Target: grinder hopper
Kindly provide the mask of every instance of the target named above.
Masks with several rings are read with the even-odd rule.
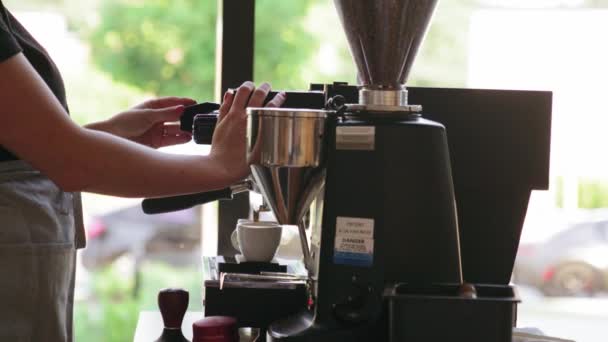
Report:
[[[406,81],[419,48],[425,36],[429,24],[437,4],[438,0],[333,0],[349,43],[351,53],[358,70],[358,82],[361,87],[360,98],[360,104],[378,104],[402,106],[407,105],[407,94],[402,86]]]
[[[380,89],[399,89],[406,81],[420,45],[423,40],[438,0],[388,0],[384,1],[366,0],[333,0],[349,42],[351,53],[358,70],[359,84],[365,87],[372,87]]]

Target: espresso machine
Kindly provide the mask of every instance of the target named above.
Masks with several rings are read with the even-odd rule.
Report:
[[[341,83],[311,85],[309,91],[289,92],[283,108],[248,108],[247,153],[252,165],[250,178],[232,187],[208,193],[144,200],[144,212],[153,213],[176,210],[219,199],[230,199],[235,192],[254,190],[260,193],[280,224],[298,226],[303,258],[298,272],[292,266],[271,264],[258,265],[231,263],[220,257],[208,270],[213,275],[205,281],[205,314],[236,316],[241,326],[262,328],[268,341],[509,341],[516,319],[517,293],[509,281],[531,189],[547,188],[551,99],[551,93],[455,89],[405,88],[407,78],[438,1],[378,0],[334,0],[358,71],[358,86]],[[198,143],[209,143],[217,115],[217,105],[207,103],[188,108],[182,120],[183,129],[192,130]]]

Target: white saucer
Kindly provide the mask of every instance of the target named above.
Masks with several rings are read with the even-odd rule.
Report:
[[[237,263],[247,262],[246,258],[241,254],[236,254],[235,257],[235,261],[236,259]],[[279,264],[276,257],[270,261],[270,263],[274,263]]]

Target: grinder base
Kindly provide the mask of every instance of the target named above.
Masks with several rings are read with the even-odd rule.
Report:
[[[230,258],[218,257],[205,257],[203,261],[204,269],[204,316],[229,316],[237,318],[238,327],[246,327],[266,329],[271,323],[281,318],[294,314],[306,307],[308,297],[306,286],[302,284],[279,284],[264,282],[249,281],[224,283],[221,288],[219,278],[220,272],[249,273],[259,273],[260,271],[297,273],[304,266],[300,265],[282,265],[267,263],[231,263]],[[253,268],[258,268],[258,272],[252,272]],[[261,266],[256,264],[266,264]]]
[[[464,298],[458,294],[459,285],[455,284],[438,284],[422,287],[409,284],[399,284],[392,288],[388,288],[385,297],[388,304],[389,316],[389,342],[418,341],[436,342],[451,341],[479,341],[512,342],[512,329],[516,324],[517,304],[520,300],[513,286],[504,285],[475,285],[477,292],[477,299]]]

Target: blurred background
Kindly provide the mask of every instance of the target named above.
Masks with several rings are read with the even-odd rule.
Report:
[[[441,1],[426,40],[415,63],[408,84],[416,86],[548,90],[554,93],[551,164],[551,188],[532,195],[513,276],[523,301],[519,311],[519,326],[536,326],[548,334],[585,342],[606,341],[601,322],[608,320],[608,209],[608,136],[608,111],[604,103],[608,73],[608,46],[604,41],[608,30],[608,0],[451,0]],[[72,117],[81,124],[103,119],[151,97],[167,95],[188,96],[200,101],[214,100],[216,16],[216,0],[2,0],[5,5],[47,49],[64,75]],[[196,209],[147,218],[139,209],[139,200],[85,194],[85,208],[89,243],[79,257],[75,326],[78,341],[131,341],[140,310],[156,310],[156,293],[161,287],[178,286],[190,289],[190,310],[201,310],[201,255],[214,241],[201,241],[201,229],[214,229],[213,210]],[[355,81],[355,70],[331,0],[256,0],[255,82],[270,81],[275,89],[306,89],[311,82]],[[190,144],[168,149],[167,153],[207,153],[206,148]]]

